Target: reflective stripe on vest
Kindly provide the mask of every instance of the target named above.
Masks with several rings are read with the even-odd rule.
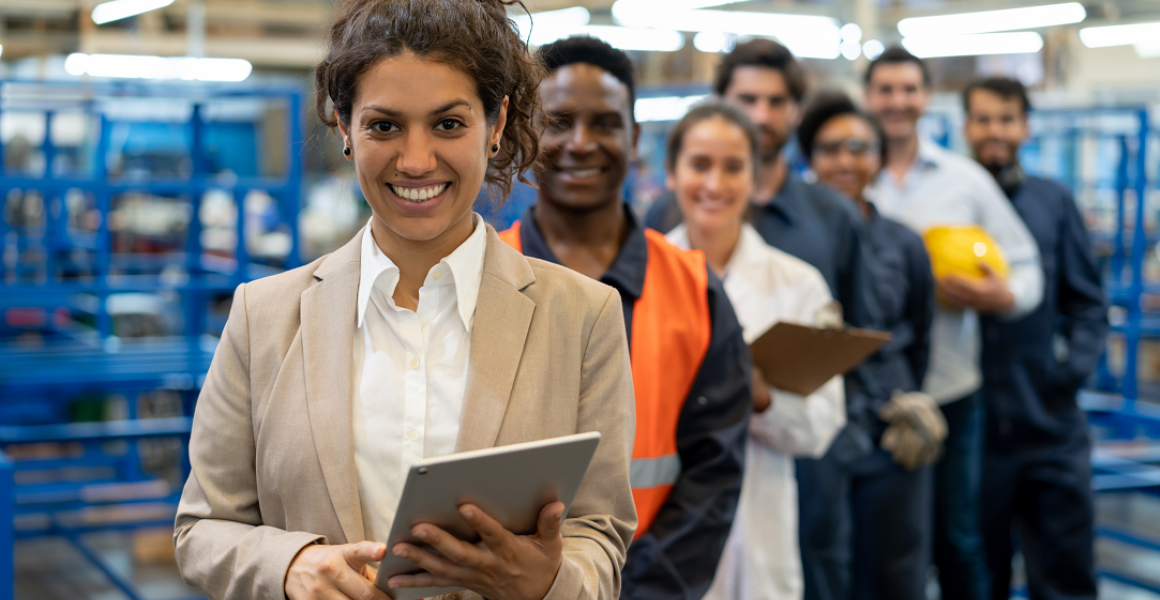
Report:
[[[707,296],[707,273],[704,255],[698,251],[684,251],[668,243],[660,233],[645,229],[648,246],[648,264],[641,296],[634,305],[631,341],[631,362],[636,408],[636,428],[630,475],[631,487],[638,516],[637,539],[648,530],[668,496],[681,471],[676,435],[681,412],[710,343],[711,327]],[[498,236],[502,240],[522,253],[519,221]]]

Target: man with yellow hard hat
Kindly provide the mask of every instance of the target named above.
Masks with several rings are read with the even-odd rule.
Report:
[[[899,47],[886,50],[868,68],[864,78],[867,109],[879,119],[887,137],[887,162],[877,181],[872,200],[881,214],[901,222],[920,234],[938,226],[977,226],[995,240],[992,244],[1005,258],[1009,271],[1006,278],[980,259],[976,273],[954,273],[935,279],[941,299],[932,324],[930,362],[922,390],[939,404],[946,419],[948,432],[943,455],[935,465],[933,550],[944,600],[985,600],[991,594],[979,520],[984,414],[981,387],[979,313],[1015,319],[1034,311],[1043,297],[1043,277],[1036,243],[992,177],[974,161],[943,149],[918,136],[917,123],[925,109],[931,88],[930,74],[922,60]],[[945,249],[930,243],[932,263],[937,263]],[[982,237],[968,241],[971,252],[978,243],[989,245]]]

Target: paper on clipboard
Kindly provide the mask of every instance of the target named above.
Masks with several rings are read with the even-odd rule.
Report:
[[[890,333],[871,330],[820,328],[779,321],[750,345],[754,365],[760,369],[767,383],[777,388],[805,396],[811,394],[836,375],[844,374],[859,364],[891,338]]]

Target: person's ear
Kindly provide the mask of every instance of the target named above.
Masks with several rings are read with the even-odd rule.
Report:
[[[342,121],[336,108],[334,111],[334,116],[337,126],[342,138],[344,158],[348,161],[353,161],[353,148],[351,139],[349,133],[349,129]]]
[[[670,167],[670,169],[666,169],[665,177],[665,181],[666,189],[675,193],[676,189],[676,183],[675,178]]]
[[[499,145],[502,139],[506,124],[509,101],[509,97],[505,95],[503,99],[502,103],[490,136],[489,150]]]

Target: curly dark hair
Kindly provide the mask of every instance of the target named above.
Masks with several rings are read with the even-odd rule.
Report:
[[[797,136],[802,155],[808,161],[812,159],[815,141],[818,133],[832,119],[841,116],[850,115],[861,119],[869,125],[876,138],[880,164],[885,165],[887,161],[886,137],[879,121],[861,108],[844,92],[839,90],[824,90],[814,95],[803,112],[797,130]]]
[[[507,7],[514,5],[527,9],[520,0],[346,0],[329,31],[329,49],[326,57],[316,68],[316,111],[321,121],[331,128],[348,126],[360,76],[380,60],[407,52],[457,68],[472,77],[489,123],[496,123],[505,95],[509,100],[506,122],[499,153],[489,159],[485,182],[502,200],[509,195],[514,179],[530,184],[525,173],[536,164],[539,154],[539,133],[536,125],[541,110],[538,89],[544,70],[530,54],[514,23],[507,15]]]
[[[539,51],[540,58],[548,72],[553,72],[565,66],[576,63],[586,63],[600,68],[612,75],[627,87],[629,106],[634,107],[635,100],[634,66],[626,53],[597,38],[585,36],[574,36],[549,43],[541,47]]]

